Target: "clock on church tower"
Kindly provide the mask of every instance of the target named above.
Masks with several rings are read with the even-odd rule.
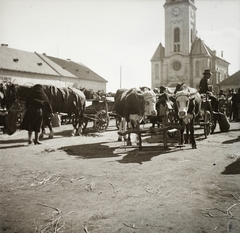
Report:
[[[175,7],[175,9],[174,7],[172,11],[175,16],[178,16],[180,12],[180,8],[179,7]]]
[[[194,4],[194,0],[166,0],[164,5],[165,11],[165,50],[166,56],[170,56],[174,53],[189,54],[192,43],[196,35],[196,28],[195,15],[196,7]]]

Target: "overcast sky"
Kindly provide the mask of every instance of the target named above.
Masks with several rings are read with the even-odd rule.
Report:
[[[107,91],[116,91],[120,86],[120,68],[121,66],[122,87],[151,86],[151,59],[160,42],[165,46],[164,27],[164,0],[0,0],[0,43],[7,43],[9,47],[26,51],[42,53],[64,59],[69,58],[74,61],[82,63],[107,80]],[[240,0],[194,0],[197,8],[196,19],[198,35],[211,49],[215,49],[220,54],[223,50],[225,59],[230,62],[229,71],[230,75],[240,70]]]

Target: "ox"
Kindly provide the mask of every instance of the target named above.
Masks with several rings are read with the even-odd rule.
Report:
[[[156,115],[156,96],[154,92],[150,90],[144,91],[144,92],[139,89],[133,88],[128,90],[126,89],[121,89],[117,90],[115,97],[115,109],[118,118],[121,118],[121,120],[125,119],[130,128],[140,129],[139,128],[140,123],[144,118],[144,117]],[[129,133],[127,141],[127,145],[132,145],[130,135]],[[119,137],[118,141],[121,141],[121,138]]]
[[[181,125],[186,127],[186,134],[185,143],[188,143],[189,133],[190,130],[190,141],[193,149],[197,148],[196,142],[194,136],[194,120],[195,116],[199,114],[199,111],[201,107],[201,103],[202,101],[201,96],[197,91],[196,89],[188,87],[188,86],[182,84],[181,86],[177,86],[175,93],[176,105],[176,109],[178,113],[179,121]],[[180,132],[180,144],[183,144],[183,139],[184,127],[183,127]]]
[[[81,91],[74,88],[60,88],[53,86],[43,85],[44,91],[50,101],[51,105],[54,112],[67,113],[70,117],[73,113],[74,116],[72,120],[73,129],[72,131],[72,135],[79,135],[82,130],[83,116],[85,109],[85,95]],[[31,87],[16,85],[12,84],[8,86],[7,91],[6,98],[8,98],[7,102],[11,103],[10,106],[16,101],[21,100],[25,101],[31,90]],[[43,109],[44,119],[43,126],[48,126],[50,130],[50,134],[49,137],[52,138],[53,136],[53,131],[51,125],[51,118],[49,118],[49,114],[48,110]],[[43,132],[44,134],[44,127]]]
[[[85,109],[86,104],[86,100],[85,96],[83,92],[75,88],[69,88],[71,87],[65,88],[64,87],[60,88],[53,86],[43,85],[43,88],[45,93],[49,99],[51,103],[53,111],[59,113],[67,113],[70,118],[71,116],[71,121],[73,126],[73,130],[72,131],[71,136],[78,135],[82,134],[82,127]],[[45,123],[48,126],[50,130],[50,136],[52,137],[53,132],[50,128],[51,126],[51,122],[46,120]]]
[[[154,116],[150,117],[150,121],[152,124],[152,128],[154,128],[156,123],[157,123],[159,129],[160,125],[160,122],[162,122],[164,117],[165,117],[169,118],[167,120],[171,121],[173,118],[173,103],[170,99],[168,94],[166,93],[161,93],[156,95],[158,96],[157,100],[156,105],[157,116]]]

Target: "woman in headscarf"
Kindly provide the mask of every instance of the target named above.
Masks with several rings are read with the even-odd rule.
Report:
[[[49,100],[43,89],[42,85],[38,84],[34,86],[33,86],[32,90],[26,99],[26,112],[24,116],[23,120],[21,124],[21,129],[24,129],[28,131],[28,143],[30,144],[32,143],[32,139],[31,139],[33,130],[35,133],[34,145],[42,143],[39,140],[39,133],[42,127],[43,121],[43,117],[45,112],[52,116],[53,113],[52,108],[49,102]]]

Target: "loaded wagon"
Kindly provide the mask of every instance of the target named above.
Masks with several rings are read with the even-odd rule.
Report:
[[[83,129],[87,129],[86,128],[89,122],[93,122],[93,127],[99,132],[105,131],[109,125],[110,117],[114,116],[113,110],[114,108],[114,102],[113,98],[109,97],[103,97],[101,98],[91,99],[87,99],[86,102],[86,109],[84,114],[84,118]]]

